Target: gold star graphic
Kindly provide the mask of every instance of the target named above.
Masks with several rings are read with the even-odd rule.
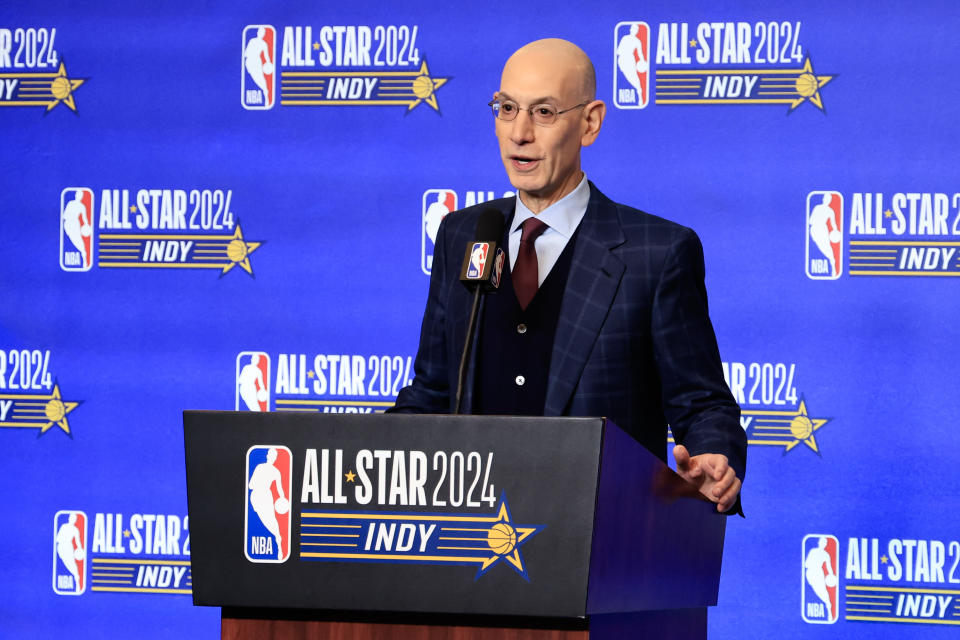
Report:
[[[312,44],[314,50],[318,50],[320,49],[320,45],[319,42],[314,42],[313,45]]]
[[[689,42],[689,46],[692,48],[696,48],[698,45],[698,41],[695,39],[691,39]]]
[[[62,429],[65,433],[70,434],[70,428],[66,416],[78,406],[80,402],[63,401],[58,384],[55,383],[53,390],[44,408],[44,412],[47,422],[41,426],[40,435],[47,432],[55,424]]]
[[[72,78],[68,77],[65,67],[65,63],[61,60],[58,72],[53,78],[49,87],[53,100],[47,104],[46,112],[50,111],[58,104],[62,103],[76,113],[77,109],[73,95],[74,91],[88,79],[84,78]]]
[[[134,205],[130,205],[129,208],[129,212],[132,213],[136,213],[137,211],[137,207]]]
[[[786,445],[785,453],[801,443],[806,445],[815,452],[819,454],[818,447],[815,438],[814,433],[827,423],[830,419],[816,418],[810,418],[807,411],[805,400],[801,400],[797,411],[797,415],[790,421],[790,433],[796,440]]]
[[[249,274],[253,275],[249,259],[249,255],[261,246],[262,242],[248,242],[244,241],[239,223],[226,249],[230,262],[224,266],[221,277],[231,270],[235,266],[239,265],[243,269]]]
[[[408,105],[408,112],[410,111],[422,102],[424,102],[439,112],[439,108],[435,93],[435,91],[445,84],[450,78],[434,78],[429,75],[426,59],[424,59],[420,67],[418,74],[412,81],[412,91],[417,98]]]
[[[315,376],[315,372],[312,370],[311,370],[307,372],[308,379],[309,378],[313,379]]]
[[[483,562],[480,570],[483,571],[501,558],[511,564],[521,573],[525,571],[518,547],[527,537],[537,532],[537,527],[523,527],[514,525],[510,520],[510,516],[505,503],[501,502],[498,514],[498,521],[493,525],[488,533],[488,543],[491,547],[492,555]],[[493,535],[501,540],[506,533],[507,539],[498,543],[492,543]],[[494,545],[503,547],[500,549],[493,549]]]
[[[792,101],[789,108],[788,113],[793,111],[794,109],[805,101],[809,101],[822,111],[825,111],[820,93],[820,89],[836,77],[835,75],[817,75],[813,70],[811,59],[808,55],[795,80],[795,89],[797,93],[797,98]]]
[[[123,532],[123,537],[125,538],[129,538],[131,535],[131,533],[129,529],[125,529]]]
[[[348,470],[348,472],[344,474],[348,483],[353,483],[355,480],[356,476],[357,475],[352,472],[352,468],[351,470]]]
[[[884,216],[887,218],[891,218],[893,214],[892,210],[888,209],[884,211]]]
[[[880,559],[882,564],[888,564],[888,558],[886,555],[882,555]]]

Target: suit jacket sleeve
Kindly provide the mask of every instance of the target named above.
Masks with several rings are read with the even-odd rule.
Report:
[[[414,365],[415,377],[411,384],[400,391],[394,406],[386,412],[405,413],[450,413],[451,399],[445,327],[446,321],[445,295],[448,286],[446,233],[449,215],[441,223],[437,233],[428,297],[422,323],[418,352]]]
[[[707,453],[723,453],[739,479],[744,480],[746,458],[746,435],[740,424],[740,410],[725,382],[714,331],[708,315],[703,253],[699,239],[692,230],[683,227],[680,235],[665,258],[662,276],[656,288],[652,318],[652,336],[654,354],[661,377],[664,412],[677,442],[684,445],[692,455]]]

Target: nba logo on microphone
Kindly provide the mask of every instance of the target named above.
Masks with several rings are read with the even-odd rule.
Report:
[[[241,103],[244,108],[250,110],[264,110],[272,108],[275,104],[276,74],[275,46],[276,42],[276,29],[269,25],[250,25],[244,28],[242,38],[241,89]]]
[[[466,279],[480,279],[483,275],[486,265],[487,255],[489,248],[489,243],[483,242],[473,243],[468,266],[466,273]]]
[[[842,244],[843,240],[843,195],[835,191],[812,191],[807,195],[806,216],[806,274],[809,278],[817,280],[831,280],[839,278],[843,270]]]
[[[283,563],[290,557],[291,527],[292,456],[289,449],[283,446],[255,445],[248,450],[246,458],[246,500],[244,534],[244,552],[249,561],[257,563]]]
[[[643,109],[649,104],[650,88],[650,29],[646,22],[620,22],[615,26],[614,49],[614,68],[613,72],[614,82],[613,97],[615,106],[622,109]]]
[[[802,548],[802,593],[801,614],[804,621],[816,624],[831,624],[837,622],[839,605],[838,540],[833,535],[811,534],[803,537]]]
[[[438,230],[441,222],[444,217],[458,208],[458,200],[456,192],[450,189],[428,189],[423,193],[422,202],[421,237],[422,250],[421,255],[421,270],[427,275],[431,274],[432,267],[434,247]]]
[[[93,209],[94,203],[93,193],[89,188],[76,187],[64,189],[61,193],[60,222],[60,267],[66,271],[89,271],[92,265],[94,238]]]
[[[265,412],[270,410],[270,357],[266,352],[243,351],[238,354],[236,362],[236,388],[235,409],[252,411]]]
[[[85,576],[87,541],[87,529],[88,519],[83,511],[63,510],[55,513],[54,530],[53,578],[53,591],[61,595],[80,595],[86,590]]]

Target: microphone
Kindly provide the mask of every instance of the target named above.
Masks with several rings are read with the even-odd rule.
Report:
[[[454,413],[460,415],[463,390],[474,337],[481,293],[498,288],[505,258],[505,254],[502,248],[498,250],[497,245],[502,237],[504,225],[504,216],[498,209],[487,208],[479,215],[474,241],[468,242],[461,271],[460,279],[474,294],[465,342],[459,366]]]
[[[479,215],[474,241],[467,244],[461,271],[460,279],[469,290],[481,289],[488,291],[498,288],[506,253],[497,247],[502,237],[504,225],[504,216],[498,209],[487,208]]]

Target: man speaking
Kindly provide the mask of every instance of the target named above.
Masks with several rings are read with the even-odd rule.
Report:
[[[724,513],[736,504],[745,469],[747,440],[739,422],[740,411],[724,381],[715,335],[708,316],[701,243],[693,230],[608,200],[581,171],[581,148],[595,142],[605,116],[605,103],[595,98],[595,68],[581,48],[561,39],[534,41],[515,52],[504,66],[500,87],[491,102],[502,161],[518,196],[461,210],[445,217],[437,233],[430,286],[412,384],[399,392],[393,412],[449,413],[454,409],[459,361],[467,332],[472,296],[458,279],[464,248],[473,238],[482,209],[499,208],[508,219],[502,241],[509,259],[496,294],[485,297],[478,323],[476,346],[463,397],[464,412],[474,414],[607,416],[664,461],[668,423],[678,444],[674,450],[679,472]]]

